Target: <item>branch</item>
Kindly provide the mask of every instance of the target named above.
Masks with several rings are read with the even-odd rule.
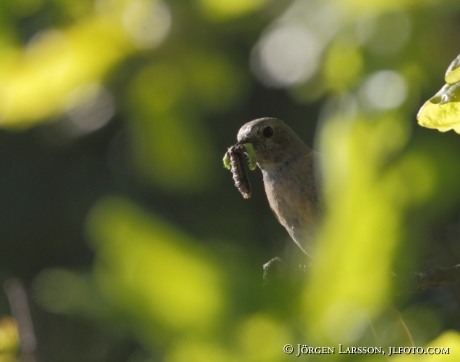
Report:
[[[434,267],[426,272],[415,272],[408,275],[398,276],[394,276],[395,287],[393,293],[397,295],[402,294],[412,294],[419,293],[427,289],[436,287],[444,284],[451,283],[460,282],[460,264],[455,266],[446,268],[440,267]],[[305,268],[294,268],[294,270],[288,267],[289,266],[278,257],[272,259],[263,266],[264,273],[263,275],[264,285],[271,284],[275,284],[287,278],[289,274],[293,272],[297,273],[301,273],[305,272]]]
[[[395,287],[394,294],[411,293],[419,293],[426,289],[435,287],[449,283],[460,282],[460,264],[455,266],[446,268],[440,267],[436,267],[432,268],[426,272],[415,272],[409,275],[403,276],[395,276]]]
[[[275,257],[263,265],[263,279],[264,285],[275,284],[280,281],[284,280],[286,278],[287,266],[285,262],[279,257]]]

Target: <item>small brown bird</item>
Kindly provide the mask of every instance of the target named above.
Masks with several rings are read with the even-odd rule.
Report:
[[[315,174],[315,154],[283,121],[273,118],[260,118],[247,123],[240,128],[237,136],[238,144],[252,143],[254,149],[258,166],[262,172],[265,189],[270,206],[279,222],[285,227],[291,237],[304,253],[311,256],[313,251],[312,238],[319,215],[318,195]]]

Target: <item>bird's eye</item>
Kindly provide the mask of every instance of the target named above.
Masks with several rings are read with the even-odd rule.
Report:
[[[272,136],[274,132],[272,127],[268,126],[263,129],[263,135],[268,138]]]

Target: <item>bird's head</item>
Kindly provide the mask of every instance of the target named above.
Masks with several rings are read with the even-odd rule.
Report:
[[[252,143],[258,164],[261,169],[268,169],[274,167],[287,161],[299,154],[309,150],[308,146],[282,121],[275,118],[260,118],[247,123],[240,128],[237,136],[238,144]]]

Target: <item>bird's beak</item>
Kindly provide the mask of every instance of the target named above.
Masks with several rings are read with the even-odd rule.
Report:
[[[251,143],[253,146],[258,144],[258,142],[254,142],[254,141],[250,139],[252,138],[245,138],[240,140],[235,144],[238,145],[243,145],[249,143]]]
[[[239,131],[237,137],[237,141],[238,139],[237,145],[241,145],[245,144],[250,143],[254,146],[258,144],[258,138],[251,129],[251,128],[247,126],[243,126]]]

